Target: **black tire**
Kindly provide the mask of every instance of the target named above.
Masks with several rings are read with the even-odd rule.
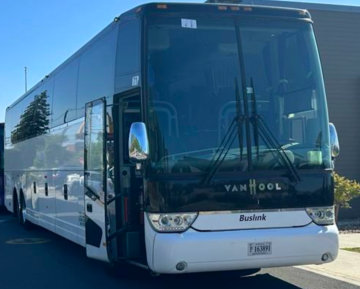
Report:
[[[23,226],[26,229],[30,229],[31,227],[31,223],[27,220],[26,219],[26,208],[25,197],[24,199],[22,192],[20,195],[20,200],[18,203],[18,218],[19,224]]]

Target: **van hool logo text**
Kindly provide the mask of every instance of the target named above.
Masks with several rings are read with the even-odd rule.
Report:
[[[240,222],[245,221],[245,222],[250,221],[266,221],[266,216],[265,214],[259,215],[254,214],[251,216],[246,216],[242,214],[241,216],[240,214],[240,218],[239,220]]]
[[[225,188],[227,192],[248,192],[252,195],[256,195],[257,192],[270,191],[281,191],[282,189],[281,185],[279,183],[275,183],[269,182],[268,183],[262,182],[257,183],[255,179],[250,179],[248,184],[232,184],[224,185]]]

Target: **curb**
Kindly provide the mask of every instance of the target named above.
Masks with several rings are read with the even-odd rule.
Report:
[[[322,270],[318,270],[313,268],[309,268],[308,266],[295,266],[296,268],[315,273],[332,279],[339,280],[344,282],[349,283],[353,285],[360,286],[360,280],[356,280],[351,277],[353,276],[346,276],[342,274],[341,275],[338,273],[334,273],[332,272],[331,274],[323,271]],[[313,265],[316,266],[320,266],[318,265]]]

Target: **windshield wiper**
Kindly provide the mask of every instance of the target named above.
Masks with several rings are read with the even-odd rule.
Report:
[[[248,92],[251,96],[252,100],[252,109],[253,115],[255,115],[256,117],[257,113],[256,98],[254,88],[253,79],[251,76],[250,83],[251,87],[247,88],[247,94]],[[256,152],[257,158],[259,158],[259,139],[258,126],[258,122],[255,120],[253,124],[254,144],[255,142]]]
[[[300,181],[300,177],[295,167],[284,149],[277,140],[274,135],[265,123],[261,116],[257,114],[256,105],[256,98],[254,86],[252,78],[251,79],[251,86],[246,89],[251,95],[252,100],[253,104],[252,115],[250,121],[253,125],[254,130],[255,144],[257,148],[257,155],[259,155],[259,149],[258,136],[260,135],[268,147],[275,150],[282,160],[284,164],[290,173],[293,181],[297,182]]]
[[[236,78],[235,81],[235,85],[236,107],[236,115],[231,122],[224,136],[209,165],[205,176],[201,182],[201,184],[208,184],[211,180],[218,170],[220,166],[225,159],[236,138],[235,130],[237,131],[237,135],[239,143],[240,155],[240,160],[242,160],[243,150],[243,123],[245,118],[242,112],[240,100],[240,95],[238,86]]]
[[[242,127],[243,117],[241,115],[239,119],[236,115],[232,121],[230,125],[227,130],[227,131],[222,140],[220,145],[214,155],[209,165],[207,170],[205,176],[201,182],[201,184],[206,184],[210,183],[211,180],[226,157],[235,140],[237,135],[235,134],[237,125]],[[242,147],[241,149],[241,155],[242,153]]]
[[[240,148],[240,160],[242,160],[243,152],[243,129],[242,122],[244,119],[244,117],[242,111],[240,99],[240,95],[237,78],[235,78],[235,85],[236,105],[236,118],[238,119],[237,128],[238,136],[238,140]]]

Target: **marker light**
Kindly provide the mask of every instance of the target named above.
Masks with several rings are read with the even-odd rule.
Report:
[[[229,8],[226,6],[218,6],[218,10],[225,11]]]
[[[180,213],[162,214],[158,214],[148,213],[148,217],[152,226],[156,231],[161,232],[182,232],[187,230],[192,224],[195,220],[198,214],[196,213]]]
[[[319,225],[330,225],[334,224],[335,215],[334,212],[334,206],[330,206],[332,207],[324,207],[310,208],[306,208],[306,211],[309,216],[313,221],[315,223]]]
[[[168,8],[166,4],[158,4],[157,7],[159,9],[167,9]]]

